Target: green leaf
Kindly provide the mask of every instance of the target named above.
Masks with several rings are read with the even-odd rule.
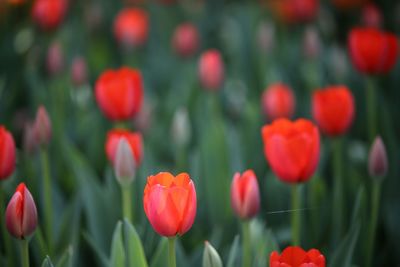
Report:
[[[239,248],[239,235],[236,235],[232,244],[230,250],[228,258],[227,267],[232,267],[237,266],[238,261],[237,260],[237,255],[240,255]]]
[[[136,231],[134,227],[130,222],[125,219],[124,222],[124,229],[125,245],[127,254],[128,266],[135,267],[146,267],[148,266],[143,248],[140,238]]]
[[[205,242],[205,246],[203,254],[203,267],[222,267],[222,261],[218,253],[214,247],[207,241]]]
[[[73,247],[71,246],[69,246],[62,255],[61,257],[56,265],[56,267],[71,267],[73,266],[72,261],[73,251]]]
[[[168,262],[168,239],[166,238],[162,238],[159,243],[150,264],[150,267],[165,267],[166,262]]]
[[[111,245],[111,250],[110,267],[125,267],[125,254],[124,247],[121,229],[122,231],[122,222],[118,221],[117,225],[114,232]]]
[[[49,256],[46,256],[46,257],[43,262],[42,265],[42,267],[54,267],[54,265],[53,265]]]

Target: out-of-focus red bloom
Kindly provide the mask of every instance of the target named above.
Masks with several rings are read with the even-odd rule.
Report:
[[[348,47],[351,59],[356,69],[362,73],[371,74],[381,74],[389,72],[395,65],[398,55],[399,46],[397,37],[393,34],[384,32],[373,28],[355,28],[350,31],[348,41]]]
[[[137,8],[126,8],[119,12],[119,13],[115,19],[114,24],[114,33],[117,41],[124,45],[128,47],[135,47],[143,45],[146,41],[148,36],[149,26],[148,16],[147,12],[141,9]]]
[[[290,246],[285,248],[280,256],[278,252],[274,251],[270,254],[269,266],[272,267],[325,267],[325,257],[321,254],[319,250],[315,249],[311,249],[307,252],[302,249],[302,248],[294,246]]]
[[[285,23],[298,23],[307,22],[313,20],[317,15],[319,7],[319,0],[268,0],[268,4],[272,11],[278,19]]]
[[[218,89],[222,86],[224,79],[224,64],[222,60],[221,55],[219,51],[215,49],[211,49],[206,51],[201,55],[199,63],[199,77],[201,82],[204,87],[209,90],[214,91]]]
[[[262,129],[262,136],[264,144],[264,151],[266,158],[269,163],[272,170],[283,182],[294,183],[305,182],[312,176],[315,171],[319,161],[320,149],[320,137],[318,129],[313,123],[305,119],[299,119],[293,122],[283,118],[273,121],[270,125],[265,125]]]
[[[349,128],[354,118],[355,109],[354,98],[350,90],[346,86],[340,85],[338,86],[332,86],[322,89],[314,91],[312,99],[312,113],[315,120],[323,132],[328,135],[333,136],[344,134]]]
[[[176,28],[172,39],[172,45],[175,51],[179,56],[184,57],[189,57],[196,53],[198,49],[199,45],[199,36],[197,28],[193,24],[189,23],[183,23]]]
[[[360,7],[364,5],[367,1],[368,0],[331,0],[331,1],[338,9],[345,10],[355,9]]]
[[[157,233],[163,236],[170,237],[176,236],[177,234],[182,235],[188,231],[191,227],[193,225],[196,214],[197,203],[195,186],[187,173],[181,173],[175,177],[171,174],[166,172],[162,172],[156,175],[148,177],[146,187],[145,185],[143,203],[145,213],[152,226]]]
[[[123,67],[118,70],[105,70],[98,79],[95,85],[95,94],[98,105],[105,116],[111,120],[125,120],[133,118],[139,111],[142,105],[143,91],[143,85],[142,76],[139,70],[133,69],[127,67]]]
[[[383,21],[383,17],[381,12],[377,6],[373,3],[368,3],[362,8],[361,19],[362,24],[367,27],[371,27],[380,28],[381,26]]]
[[[111,129],[107,134],[105,149],[107,157],[110,162],[114,163],[118,144],[121,138],[125,138],[128,142],[132,150],[136,165],[140,165],[143,157],[143,146],[142,135],[137,132],[132,132],[128,130],[122,129]]]
[[[35,119],[33,128],[35,140],[38,145],[46,145],[50,142],[52,134],[51,120],[50,119],[46,109],[44,106],[40,106],[37,111]]]
[[[289,118],[293,115],[295,107],[295,98],[292,89],[288,86],[280,82],[278,82],[268,86],[268,88],[264,92],[262,96],[262,108],[263,114],[271,120],[279,118]]]
[[[235,173],[231,186],[231,203],[234,210],[237,215],[242,219],[249,219],[253,217],[258,213],[260,205],[260,199],[259,188],[257,180],[255,173],[251,170],[247,170],[241,176],[240,173]]]
[[[65,16],[67,9],[67,0],[37,0],[33,3],[32,12],[32,18],[41,29],[46,30],[52,30],[58,27],[63,20]]]
[[[7,131],[5,127],[0,125],[0,180],[3,180],[9,177],[13,172],[15,168],[16,158],[16,152],[15,143],[13,137],[10,132]]]
[[[60,43],[58,42],[53,42],[49,48],[47,52],[46,63],[47,70],[50,75],[54,75],[58,74],[63,70],[64,64],[64,55],[62,47]]]
[[[83,84],[87,81],[87,67],[85,59],[81,57],[75,57],[73,61],[71,67],[71,79],[73,83],[77,86],[79,86]]]
[[[6,226],[9,233],[16,238],[20,239],[24,239],[28,236],[32,234],[35,230],[37,226],[37,211],[35,203],[33,198],[31,194],[23,182],[17,188],[8,205],[6,211]]]

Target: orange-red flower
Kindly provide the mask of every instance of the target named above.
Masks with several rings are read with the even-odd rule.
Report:
[[[199,65],[199,77],[201,82],[205,89],[213,91],[218,90],[222,86],[224,79],[224,64],[222,60],[221,55],[219,51],[215,49],[210,49],[203,53],[200,58]]]
[[[67,10],[67,0],[36,0],[33,5],[32,10],[32,18],[41,29],[46,30],[52,30],[56,28],[60,25],[64,18]]]
[[[139,70],[133,69],[127,67],[123,67],[118,70],[105,70],[98,79],[95,86],[95,94],[97,102],[104,115],[111,120],[125,120],[133,118],[141,108],[143,95],[143,83],[141,74]]]
[[[319,0],[268,0],[269,6],[275,15],[278,19],[285,23],[296,23],[307,22],[313,20],[316,16],[318,12],[319,6]]]
[[[295,98],[292,89],[288,86],[282,83],[278,82],[270,85],[264,92],[262,96],[262,109],[265,116],[272,120],[279,118],[289,118],[293,115],[295,107]]]
[[[157,233],[163,236],[170,237],[176,236],[177,234],[182,235],[190,229],[194,222],[197,205],[196,193],[194,184],[187,173],[181,173],[175,177],[171,174],[166,172],[162,172],[156,175],[148,177],[146,187],[145,185],[143,203],[145,213],[152,226]]]
[[[16,152],[15,143],[12,135],[8,132],[4,126],[0,126],[0,163],[1,161],[0,168],[0,180],[2,180],[8,178],[13,172],[15,168],[16,156]]]
[[[282,180],[289,183],[295,183],[307,181],[311,177],[315,171],[319,161],[320,149],[320,138],[318,128],[311,122],[305,119],[299,119],[293,122],[283,118],[278,119],[262,128],[262,135],[264,143],[264,151],[266,158],[270,165],[273,172]]]
[[[260,205],[260,197],[259,188],[257,180],[255,173],[251,170],[247,170],[241,176],[240,173],[235,173],[231,186],[231,203],[234,210],[237,215],[242,219],[249,219],[253,217],[258,213]]]
[[[325,267],[325,257],[321,254],[319,250],[315,249],[311,249],[307,252],[302,249],[302,248],[294,246],[290,246],[285,248],[280,256],[278,252],[274,251],[271,253],[269,262],[270,262],[269,266],[272,267]]]
[[[394,34],[384,32],[374,28],[355,28],[350,31],[348,41],[348,47],[351,59],[353,64],[358,71],[368,74],[380,74],[389,72],[394,66],[397,60],[399,45],[397,38]]]
[[[137,132],[132,132],[128,130],[122,129],[112,129],[107,134],[107,138],[105,148],[106,153],[107,157],[110,162],[114,163],[118,144],[120,140],[123,136],[128,142],[131,148],[135,161],[136,165],[140,165],[143,157],[143,146],[142,135]]]
[[[9,233],[16,238],[23,239],[33,233],[37,226],[37,212],[35,203],[32,196],[27,188],[24,183],[21,183],[12,197],[7,207],[6,212],[6,226]]]
[[[114,24],[114,33],[116,38],[118,42],[129,47],[135,47],[143,45],[146,41],[148,36],[149,26],[148,16],[147,12],[141,9],[137,8],[126,8],[119,12],[119,13],[115,19]]]
[[[323,132],[328,135],[333,136],[344,134],[349,128],[354,118],[355,109],[353,96],[350,90],[345,86],[339,85],[341,86],[332,86],[322,89],[314,91],[312,99],[312,113],[315,120]]]
[[[183,23],[176,28],[172,40],[172,45],[176,53],[182,57],[188,57],[193,55],[198,50],[199,44],[199,36],[197,28],[193,24],[189,23]]]

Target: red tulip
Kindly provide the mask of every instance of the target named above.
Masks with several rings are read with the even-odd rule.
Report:
[[[114,24],[114,33],[116,38],[118,42],[129,47],[135,47],[143,45],[147,40],[149,28],[149,24],[147,12],[141,9],[137,8],[126,8],[119,12],[119,13],[115,19]]]
[[[200,58],[199,65],[199,77],[202,84],[206,89],[213,91],[219,89],[222,85],[224,78],[224,64],[222,60],[221,55],[219,51],[215,49],[210,49],[203,53]]]
[[[240,173],[235,173],[232,183],[231,188],[231,203],[234,210],[237,215],[242,219],[249,219],[253,217],[258,213],[260,205],[260,197],[259,188],[257,180],[255,173],[251,170],[246,170],[241,177]]]
[[[367,3],[362,9],[361,20],[363,25],[367,27],[371,27],[380,28],[380,25],[381,27],[383,21],[383,17],[381,12],[377,6],[373,3]]]
[[[40,106],[37,111],[36,116],[33,127],[35,139],[38,145],[46,145],[50,142],[52,134],[51,122],[48,114],[47,111],[44,106]]]
[[[279,178],[285,182],[292,183],[305,182],[312,176],[315,171],[319,161],[320,147],[320,138],[318,128],[311,122],[305,119],[299,119],[293,122],[286,119],[278,119],[262,128],[262,135],[264,143],[264,151],[266,158],[270,165],[273,171]]]
[[[143,91],[143,83],[141,74],[139,70],[133,69],[127,67],[123,67],[118,70],[105,70],[98,79],[95,85],[95,94],[97,102],[104,115],[111,120],[125,120],[133,118],[139,111],[142,105]]]
[[[189,23],[183,23],[176,28],[172,40],[172,45],[176,53],[182,57],[189,57],[193,55],[198,50],[199,44],[199,36],[197,28],[193,24]]]
[[[7,131],[5,127],[0,125],[0,163],[1,161],[0,168],[0,180],[3,180],[7,178],[14,172],[16,160],[16,149],[14,140],[12,135]]]
[[[175,177],[171,174],[166,172],[162,172],[156,175],[148,177],[146,187],[145,185],[143,203],[145,212],[147,217],[155,231],[162,236],[171,237],[178,235],[176,234],[182,235],[190,229],[194,222],[197,204],[195,187],[193,182],[187,173],[181,173]]]
[[[319,0],[269,0],[269,6],[274,13],[282,22],[287,23],[296,23],[307,22],[313,20],[317,15],[319,7]]]
[[[295,107],[295,98],[292,89],[288,86],[282,83],[278,82],[270,85],[264,92],[262,96],[262,109],[265,116],[272,120],[279,118],[289,118],[293,115]]]
[[[143,157],[143,146],[142,135],[138,132],[132,132],[128,130],[122,129],[112,129],[107,134],[107,138],[105,148],[106,153],[107,157],[110,162],[114,163],[118,145],[121,138],[125,138],[128,142],[132,150],[136,165],[140,165]]]
[[[24,183],[21,183],[12,197],[7,207],[6,212],[6,227],[10,234],[16,238],[20,239],[24,239],[28,236],[32,234],[35,230],[37,226],[37,212],[35,203],[33,198],[31,194],[27,188]]]
[[[87,67],[85,59],[81,57],[75,57],[73,61],[71,67],[71,79],[74,84],[74,85],[79,86],[83,84],[87,81]]]
[[[33,5],[32,10],[32,18],[41,29],[46,30],[52,30],[56,28],[60,25],[64,18],[67,10],[67,0],[36,0]]]
[[[348,48],[353,64],[358,71],[368,74],[380,74],[389,72],[394,66],[396,62],[398,54],[398,42],[397,38],[394,34],[388,33],[372,28],[355,28],[349,33]]]
[[[280,256],[278,252],[274,251],[271,253],[269,263],[270,261],[270,267],[325,267],[325,257],[321,254],[319,250],[315,249],[311,249],[307,252],[302,249],[303,248],[292,246],[288,246],[290,247],[285,248]]]
[[[355,110],[353,96],[350,90],[345,86],[331,86],[324,89],[314,91],[312,99],[312,113],[315,120],[323,132],[328,135],[333,136],[344,134],[349,128],[353,122]]]

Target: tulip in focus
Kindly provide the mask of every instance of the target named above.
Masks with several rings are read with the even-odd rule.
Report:
[[[200,81],[203,87],[208,90],[213,91],[218,90],[222,86],[224,79],[224,64],[221,55],[219,51],[215,49],[210,49],[203,53],[200,58],[198,72]]]
[[[322,131],[329,136],[336,136],[344,134],[349,128],[353,122],[355,110],[354,103],[354,98],[350,90],[345,86],[331,86],[324,89],[314,91],[312,98],[312,113],[314,118]]]
[[[172,45],[176,54],[182,57],[189,57],[196,53],[199,47],[199,34],[197,28],[193,24],[189,23],[183,23],[176,28],[172,38]]]
[[[56,75],[60,73],[63,69],[64,65],[64,56],[62,48],[60,43],[59,42],[56,42],[52,43],[47,52],[46,63],[47,70],[50,75]]]
[[[325,267],[325,257],[321,254],[319,250],[315,249],[311,249],[306,252],[302,248],[294,246],[290,246],[285,248],[281,254],[275,251],[270,254],[269,265],[271,267]]]
[[[73,61],[71,67],[71,79],[74,85],[79,86],[84,84],[87,80],[87,67],[85,59],[81,57],[75,57]]]
[[[128,130],[122,129],[111,129],[107,134],[106,144],[105,147],[106,153],[108,160],[114,164],[116,164],[115,159],[116,161],[116,155],[119,142],[123,137],[127,141],[133,154],[135,161],[136,166],[140,165],[143,157],[143,146],[142,135],[137,132],[132,132]]]
[[[35,0],[33,4],[32,11],[32,17],[38,26],[43,30],[53,30],[59,26],[63,20],[66,14],[67,8],[67,4],[68,6],[67,0]]]
[[[377,6],[373,3],[370,2],[363,6],[361,16],[361,21],[363,25],[367,27],[380,28],[383,22],[383,17],[381,12]]]
[[[116,154],[114,163],[114,167],[115,175],[118,181],[122,185],[129,185],[133,180],[135,176],[135,161],[131,147],[129,143],[125,137],[121,137],[118,142]]]
[[[166,172],[162,172],[156,175],[148,177],[144,192],[144,197],[143,202],[145,213],[153,228],[160,236],[172,237],[185,234],[192,227],[196,214],[196,209],[197,205],[196,192],[194,184],[187,173],[181,173],[175,177],[171,174]]]
[[[264,92],[262,96],[262,108],[263,114],[271,120],[279,118],[289,118],[293,115],[295,107],[295,98],[292,89],[288,86],[282,83],[278,82],[270,85]]]
[[[51,122],[48,114],[47,111],[44,106],[40,106],[37,111],[34,123],[34,127],[35,141],[36,141],[38,145],[46,145],[50,142],[52,134]]]
[[[114,22],[114,34],[118,42],[125,46],[130,47],[135,47],[142,46],[147,40],[149,28],[149,21],[147,12],[141,9],[137,8],[126,8],[119,12]]]
[[[373,143],[369,154],[368,165],[369,175],[372,177],[382,177],[386,176],[388,169],[388,162],[386,150],[385,146],[380,136],[376,137]]]
[[[143,91],[143,83],[142,76],[139,70],[133,69],[127,67],[123,67],[117,70],[107,70],[103,72],[97,80],[95,86],[95,94],[97,103],[104,115],[109,119],[114,121],[131,119],[138,113],[142,105]]]
[[[5,127],[0,125],[0,163],[1,161],[0,168],[0,180],[3,180],[7,178],[13,173],[15,169],[16,159],[16,149],[14,139],[10,132],[7,131]]]
[[[24,239],[32,234],[35,230],[37,226],[37,212],[35,203],[31,194],[23,182],[17,188],[8,205],[6,211],[6,226],[9,233],[16,238],[20,239]]]

